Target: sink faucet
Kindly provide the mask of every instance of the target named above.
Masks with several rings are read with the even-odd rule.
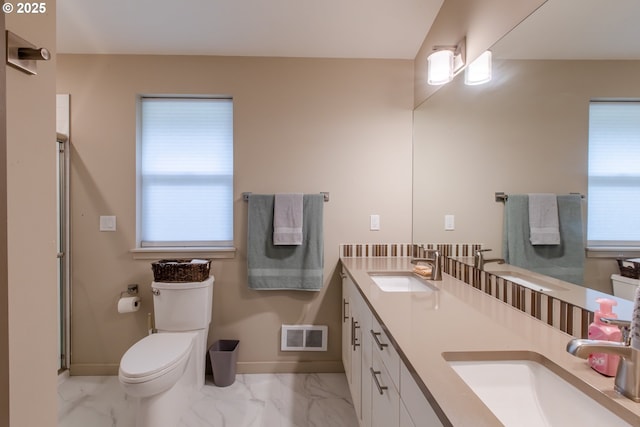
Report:
[[[486,263],[495,262],[499,264],[504,264],[505,260],[500,258],[486,259],[484,257],[483,252],[487,252],[493,249],[479,249],[475,251],[474,258],[474,267],[478,269],[483,270]]]
[[[640,351],[630,345],[631,339],[630,334],[624,334],[623,337],[624,342],[617,342],[583,339],[572,339],[567,345],[567,352],[580,358],[587,359],[591,353],[606,353],[620,356],[620,360],[617,369],[614,388],[624,396],[636,402],[640,402]],[[619,326],[623,329],[623,334],[629,328],[631,322],[614,319],[608,319],[602,318],[603,322]]]
[[[426,254],[431,254],[434,256],[430,258],[412,258],[410,263],[416,265],[421,262],[427,263],[432,266],[432,268],[430,280],[438,281],[442,281],[441,264],[441,255],[439,250],[435,249],[428,249],[422,248]]]

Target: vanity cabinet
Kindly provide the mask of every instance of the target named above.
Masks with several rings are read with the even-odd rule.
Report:
[[[382,325],[371,311],[351,278],[343,272],[343,282],[342,357],[358,419],[361,427],[440,427],[441,423],[422,392],[412,377]]]

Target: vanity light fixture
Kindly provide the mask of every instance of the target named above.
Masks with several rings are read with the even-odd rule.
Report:
[[[428,57],[427,82],[430,85],[441,85],[450,82],[453,78],[465,66],[466,46],[464,37],[456,46],[434,46],[433,51]]]
[[[465,85],[477,85],[489,82],[492,77],[492,52],[487,50],[471,63],[469,65],[465,70]]]

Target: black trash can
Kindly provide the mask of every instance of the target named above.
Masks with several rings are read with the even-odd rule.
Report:
[[[209,353],[213,375],[213,379],[215,386],[224,387],[231,385],[235,381],[238,346],[239,346],[239,340],[217,340],[209,349]]]

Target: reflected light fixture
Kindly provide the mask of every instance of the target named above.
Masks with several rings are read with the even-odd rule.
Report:
[[[465,85],[477,85],[489,82],[492,77],[492,55],[491,51],[485,51],[465,69]]]
[[[455,46],[434,46],[434,52],[428,56],[427,83],[430,85],[441,85],[450,82],[453,78],[465,65],[465,52],[466,44],[464,38]]]

